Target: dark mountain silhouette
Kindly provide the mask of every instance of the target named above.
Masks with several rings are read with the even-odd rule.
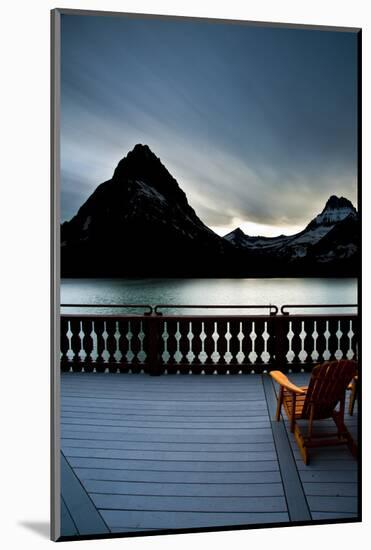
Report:
[[[358,270],[359,228],[358,214],[348,199],[331,196],[324,209],[303,231],[293,236],[265,237],[248,237],[239,228],[222,238],[209,229],[197,216],[177,182],[147,145],[138,144],[118,164],[111,179],[99,185],[73,218],[61,225],[61,277],[123,277],[128,276],[151,277],[227,277],[311,275],[354,275]]]
[[[62,277],[75,276],[202,276],[208,274],[222,274],[235,252],[234,247],[207,227],[197,216],[177,182],[147,145],[138,144],[119,163],[114,172],[112,179],[99,185],[73,218],[61,226],[61,255]]]

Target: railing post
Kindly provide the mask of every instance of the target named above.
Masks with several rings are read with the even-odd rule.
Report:
[[[276,368],[280,370],[285,370],[286,365],[287,361],[286,355],[287,351],[285,343],[286,343],[287,334],[285,331],[285,325],[287,321],[287,317],[284,315],[277,315],[272,320],[275,327],[274,333],[275,335],[274,341],[275,358],[274,363]]]
[[[157,376],[161,375],[163,371],[163,367],[160,363],[160,355],[159,357],[160,349],[160,335],[159,326],[160,318],[152,316],[148,316],[146,321],[148,324],[148,357],[147,357],[149,373],[152,376]]]

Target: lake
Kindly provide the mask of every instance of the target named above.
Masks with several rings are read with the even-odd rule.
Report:
[[[285,278],[207,279],[165,279],[150,278],[146,279],[62,279],[61,284],[61,304],[95,304],[99,305],[110,304],[174,304],[191,305],[195,304],[210,305],[266,305],[273,304],[279,307],[284,304],[357,304],[357,278]],[[119,310],[107,307],[94,309],[70,308],[63,308],[61,312],[119,313]],[[196,313],[196,310],[166,309],[167,313]],[[348,309],[335,311],[354,312]],[[222,314],[228,311],[222,309]]]

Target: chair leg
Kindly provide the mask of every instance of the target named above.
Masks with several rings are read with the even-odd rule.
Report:
[[[345,404],[345,391],[344,394],[340,401],[339,406],[339,410],[333,412],[333,418],[338,429],[338,436],[341,440],[341,438],[344,434],[346,431],[345,422],[344,424]]]
[[[350,433],[346,430],[347,445],[350,451],[354,458],[358,459],[358,449],[356,444]]]
[[[309,461],[309,457],[308,450],[305,444],[305,440],[297,424],[295,424],[294,431],[294,436],[300,452],[302,458],[305,465],[308,465]]]
[[[347,445],[350,451],[355,458],[358,458],[358,451],[357,446],[353,439],[353,438],[348,430],[345,425],[343,416],[340,409],[340,412],[334,411],[333,418],[338,430],[338,435],[339,439],[343,439]]]
[[[276,421],[280,421],[281,411],[283,400],[283,388],[284,387],[280,386],[279,395],[277,401],[276,417]]]
[[[354,411],[355,399],[356,401],[357,395],[357,389],[358,391],[357,385],[358,385],[356,380],[353,380],[350,398],[349,403],[349,415],[352,416]]]
[[[315,405],[311,404],[309,421],[308,424],[308,432],[307,436],[308,442],[311,440],[313,428],[314,410],[314,406]]]

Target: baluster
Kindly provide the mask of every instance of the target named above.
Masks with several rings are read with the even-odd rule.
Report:
[[[191,324],[193,336],[192,343],[192,349],[194,356],[192,363],[192,374],[200,374],[202,371],[202,363],[199,356],[202,350],[202,342],[200,337],[202,330],[202,325],[201,321],[197,320],[192,320]]]
[[[265,367],[262,355],[264,351],[265,346],[265,342],[263,336],[265,329],[265,321],[256,319],[255,322],[255,331],[256,335],[255,344],[255,353],[257,354],[257,358],[253,368],[256,373],[262,373],[265,369]]]
[[[228,367],[225,357],[228,347],[226,336],[228,331],[227,320],[217,320],[217,331],[219,335],[219,339],[217,341],[217,350],[220,356],[216,365],[216,369],[218,374],[226,374]]]
[[[158,346],[159,360],[166,370],[168,374],[173,374],[174,371],[171,372],[167,369],[170,356],[168,349],[168,343],[169,335],[167,325],[167,321],[163,321],[159,323],[158,334]],[[148,335],[146,339],[148,345]]]
[[[60,346],[61,353],[61,357],[60,361],[61,365],[61,370],[65,372],[70,370],[68,355],[67,354],[69,350],[69,339],[67,335],[68,331],[68,320],[66,317],[62,317],[61,320]]]
[[[109,355],[108,358],[108,365],[107,363],[108,368],[111,373],[117,372],[117,363],[115,355],[116,349],[116,340],[115,336],[116,328],[116,319],[112,318],[107,318],[106,323],[106,333],[107,331],[106,347]]]
[[[322,318],[318,318],[316,322],[317,328],[318,337],[317,338],[316,346],[318,354],[318,358],[317,363],[321,363],[326,360],[325,359],[324,354],[326,350],[326,339],[325,335],[326,329],[326,319]]]
[[[189,374],[190,370],[191,370],[189,364],[188,353],[190,352],[191,346],[190,342],[188,338],[188,334],[190,329],[190,324],[189,320],[183,320],[179,319],[178,324],[178,329],[180,337],[179,340],[179,351],[181,355],[179,370],[181,374]]]
[[[240,371],[240,367],[238,361],[237,355],[239,351],[240,347],[240,342],[238,336],[240,329],[240,320],[231,320],[229,323],[229,331],[231,335],[229,342],[229,350],[231,354],[231,359],[229,365],[229,374],[236,374]]]
[[[94,329],[96,334],[97,340],[97,349],[96,368],[97,372],[105,372],[105,367],[103,353],[105,349],[105,342],[103,337],[104,329],[104,322],[103,318],[99,318],[94,321]]]
[[[305,325],[304,325],[306,333],[305,346],[305,350],[307,354],[303,367],[306,372],[310,372],[312,368],[313,364],[313,360],[312,355],[315,349],[315,341],[314,337],[315,327],[315,323],[313,319],[309,320],[305,320]]]
[[[150,323],[148,318],[144,318],[142,321],[142,331],[144,335],[141,346],[144,353],[145,353],[145,357],[142,362],[142,368],[145,373],[151,373],[151,360],[150,350],[151,342],[150,344],[151,328]],[[163,330],[163,321],[160,327],[160,323],[158,326],[159,335],[156,330],[157,342],[156,346],[157,352],[163,344],[162,337],[161,337]],[[162,363],[161,355],[160,354],[156,361]],[[161,354],[163,350],[161,347]]]
[[[146,341],[149,335],[148,330],[146,334],[146,328],[148,328],[148,323],[147,325],[144,318],[140,322],[140,330],[138,336],[140,343],[140,351],[138,355],[138,358],[142,368],[143,372],[146,372],[146,366],[147,368],[146,362],[147,358],[146,347],[147,344]],[[159,343],[158,341],[156,348],[158,352],[159,347]],[[156,327],[156,333],[157,335],[157,330],[160,325],[159,323]]]
[[[274,363],[275,343],[274,336],[275,338],[275,327],[274,322],[271,318],[266,321],[266,331],[268,335],[268,337],[266,341],[266,349],[269,356],[265,368],[269,371],[272,367]]]
[[[126,336],[128,332],[128,320],[120,318],[118,322],[118,330],[120,335],[118,341],[118,349],[121,354],[121,359],[120,357],[118,368],[121,373],[127,373],[129,369],[128,368],[128,364],[127,355],[129,347],[128,340]]]
[[[204,369],[205,374],[213,374],[215,370],[215,366],[213,362],[212,355],[214,351],[214,341],[212,336],[214,332],[215,325],[214,321],[204,320],[204,331],[206,335],[204,342],[204,350],[206,354],[206,358],[205,362]]]
[[[80,355],[81,345],[81,340],[80,336],[81,324],[80,319],[75,318],[71,318],[70,323],[70,329],[72,334],[71,339],[71,347],[73,354],[72,363],[72,367],[73,371],[78,372],[82,372],[82,364]]]
[[[347,359],[347,354],[349,347],[349,340],[347,334],[349,330],[349,319],[340,319],[340,330],[342,334],[339,340],[339,348],[342,353],[342,355],[341,359]]]
[[[92,356],[91,356],[93,349],[93,340],[91,335],[92,329],[92,320],[84,318],[81,322],[83,335],[82,343],[82,347],[86,354],[84,361],[84,370],[87,372],[93,372]]]
[[[177,322],[173,320],[166,320],[167,327],[167,331],[168,335],[167,342],[167,349],[169,356],[168,362],[166,364],[166,369],[169,374],[175,374],[178,370],[178,365],[176,360],[175,355],[177,351],[177,342],[176,338],[177,328]],[[163,352],[163,348],[162,350],[161,354]]]
[[[328,342],[328,348],[330,353],[329,360],[336,360],[336,358],[335,354],[337,350],[338,346],[338,340],[336,334],[336,333],[338,329],[338,319],[329,319],[328,324],[329,337]]]
[[[242,342],[242,351],[244,355],[244,359],[242,365],[241,363],[240,368],[244,374],[251,373],[252,367],[252,362],[251,355],[253,351],[253,341],[251,337],[251,334],[253,330],[253,326],[252,321],[248,320],[242,320],[242,331],[244,335],[244,338]]]
[[[142,368],[138,356],[139,351],[140,353],[141,346],[139,336],[141,329],[140,320],[136,319],[130,319],[130,323],[132,335],[131,344],[131,349],[133,353],[133,356],[131,364],[131,371],[134,373],[139,373]]]
[[[302,320],[293,318],[291,318],[291,329],[293,333],[291,344],[291,348],[294,354],[293,358],[292,363],[290,367],[293,372],[300,372],[301,368],[301,363],[299,355],[302,347],[302,341],[300,335],[302,328]]]

